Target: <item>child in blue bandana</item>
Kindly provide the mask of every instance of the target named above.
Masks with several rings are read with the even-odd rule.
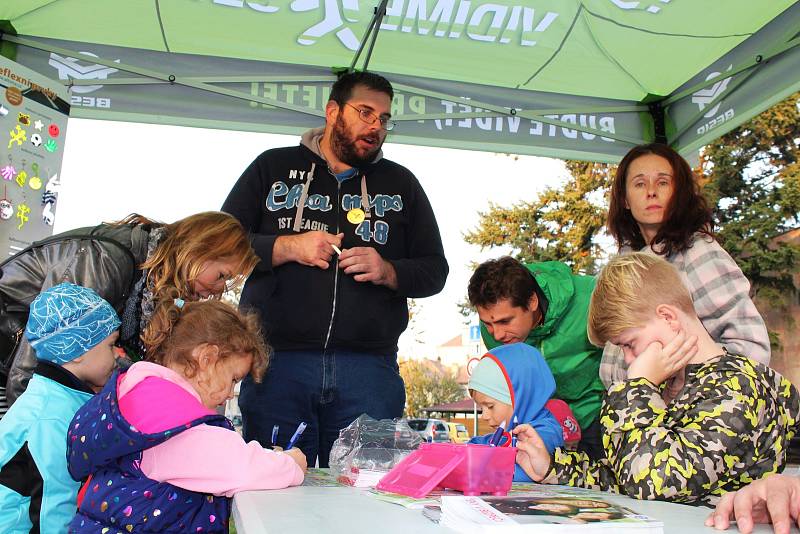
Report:
[[[114,349],[120,321],[114,309],[93,290],[69,283],[62,283],[48,289],[35,298],[31,304],[25,334],[38,359],[38,364],[27,388],[0,421],[0,532],[12,534],[34,532],[66,532],[67,525],[74,515],[79,483],[71,479],[67,469],[66,444],[68,426],[76,411],[105,384],[116,364]]]
[[[494,431],[505,420],[505,430],[508,430],[515,416],[519,424],[527,423],[536,429],[550,452],[563,444],[563,433],[560,423],[545,406],[555,391],[555,380],[546,362],[538,350],[524,343],[515,343],[496,347],[483,356],[472,372],[468,385],[471,396],[482,409],[481,418],[487,421]],[[530,482],[531,478],[519,466],[515,465],[514,481]],[[485,444],[489,442],[491,434],[473,437],[469,442]],[[505,445],[506,436],[500,444]]]

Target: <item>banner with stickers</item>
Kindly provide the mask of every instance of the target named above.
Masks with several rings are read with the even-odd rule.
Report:
[[[0,55],[0,196],[0,261],[44,237],[52,235],[60,184],[59,176],[69,111],[68,92],[64,86]]]

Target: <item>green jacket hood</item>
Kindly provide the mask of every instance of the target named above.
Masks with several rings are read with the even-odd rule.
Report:
[[[551,261],[531,264],[526,264],[526,267],[536,280],[548,301],[548,305],[543,322],[531,331],[526,341],[528,344],[537,345],[539,340],[552,334],[570,307],[575,294],[575,286],[572,273],[568,266],[560,262]]]

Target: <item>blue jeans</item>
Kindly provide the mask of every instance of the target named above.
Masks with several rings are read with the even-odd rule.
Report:
[[[257,440],[265,447],[272,445],[271,436],[274,424],[280,426],[276,445],[285,447],[300,422],[306,422],[308,426],[296,445],[305,453],[309,466],[314,466],[318,456],[320,467],[327,467],[331,446],[342,430],[364,412],[375,419],[401,418],[405,403],[405,387],[399,372],[396,355],[383,355],[360,353],[344,350],[320,351],[275,351],[261,385],[256,383],[249,377],[243,381],[240,392],[239,403],[243,420],[243,435],[246,441]]]

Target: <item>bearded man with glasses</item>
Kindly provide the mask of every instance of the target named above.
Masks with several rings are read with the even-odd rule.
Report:
[[[296,445],[306,454],[309,464],[327,468],[330,449],[340,430],[363,413],[377,419],[401,417],[405,402],[405,388],[397,366],[397,343],[408,322],[407,298],[428,297],[442,291],[448,272],[436,218],[421,185],[409,170],[383,157],[381,149],[387,134],[395,125],[391,118],[393,90],[387,79],[371,72],[346,73],[333,84],[325,112],[325,126],[305,132],[299,146],[266,150],[244,171],[221,208],[239,219],[252,236],[252,246],[262,260],[245,285],[239,306],[260,311],[264,334],[274,350],[269,369],[261,384],[245,379],[239,396],[245,438],[272,447],[272,428],[278,427],[277,445],[284,445],[300,421],[309,424]]]

